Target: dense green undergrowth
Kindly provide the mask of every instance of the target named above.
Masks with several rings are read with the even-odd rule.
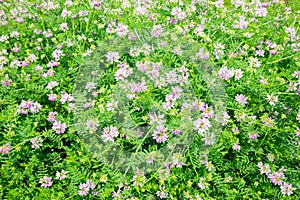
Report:
[[[300,11],[298,1],[289,1],[287,5],[282,0],[254,1],[232,0],[228,1],[188,0],[175,0],[157,1],[153,0],[79,1],[0,1],[0,111],[0,142],[1,162],[0,199],[204,199],[299,199],[300,75],[300,39],[299,33]],[[183,58],[176,48],[165,52],[152,50],[146,46],[137,46],[132,51],[117,55],[118,48],[113,48],[104,54],[100,54],[104,49],[103,42],[113,38],[130,38],[137,29],[149,29],[149,41],[157,41],[164,33],[173,32],[184,37],[191,37],[199,47],[196,57],[212,67],[211,73],[218,78],[213,83],[223,83],[216,86],[226,93],[221,95],[225,109],[221,114],[221,119],[214,119],[217,112],[213,103],[213,91],[209,89],[209,82],[196,64]],[[136,168],[126,172],[118,167],[105,164],[101,159],[103,152],[86,142],[92,134],[104,141],[106,151],[114,153],[113,144],[132,153],[154,151],[168,147],[177,138],[188,134],[193,138],[188,147],[176,154],[171,154],[170,160],[163,161],[161,168],[147,172],[146,168]],[[104,70],[99,74],[101,78],[87,86],[83,85],[83,94],[91,88],[93,99],[85,106],[93,108],[95,116],[89,115],[83,116],[83,128],[89,132],[83,136],[74,119],[77,112],[77,87],[82,79],[78,76],[94,55],[103,56]],[[124,111],[122,116],[131,118],[132,126],[151,127],[147,137],[132,135],[125,120],[117,120],[115,111]],[[159,119],[151,112],[154,108],[165,114]],[[185,84],[194,92],[181,91]],[[210,141],[210,135],[219,136]],[[185,52],[194,50],[186,47]],[[126,84],[124,91],[120,84]],[[175,40],[174,44],[181,43]]]

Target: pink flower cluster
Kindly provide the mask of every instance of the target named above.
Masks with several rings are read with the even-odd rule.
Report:
[[[194,121],[195,130],[199,131],[198,132],[198,134],[201,134],[207,131],[211,126],[211,125],[210,121],[206,118],[198,118],[198,119]]]
[[[94,190],[96,186],[95,184],[92,180],[88,179],[86,183],[81,183],[79,186],[78,194],[81,196],[83,196],[87,195],[90,190]]]
[[[94,1],[90,1],[90,5],[94,7],[100,7],[103,3],[103,1],[101,0],[92,0]]]
[[[257,165],[259,169],[261,174],[267,174],[267,176],[270,172],[271,171],[270,168],[269,164],[264,164],[261,162],[260,161]]]
[[[148,115],[148,119],[150,120],[149,124],[152,125],[163,125],[165,121],[165,117],[164,119],[165,115],[164,114],[160,114],[158,115],[155,113],[149,113]]]
[[[143,62],[139,61],[135,63],[138,70],[144,73],[152,80],[154,80],[158,78],[160,74],[159,74],[162,67],[162,63],[160,62]]]
[[[265,17],[267,14],[267,9],[263,7],[260,7],[256,9],[256,15],[259,17]]]
[[[295,71],[293,74],[294,77],[298,79],[298,80],[294,82],[290,82],[289,86],[287,90],[288,92],[291,91],[296,91],[298,86],[298,90],[297,92],[300,97],[300,71]],[[300,48],[300,43],[299,46]]]
[[[11,149],[10,142],[7,142],[7,143],[1,146],[0,147],[0,153],[3,154],[7,154]]]
[[[287,195],[288,196],[292,195],[294,190],[296,190],[296,188],[293,188],[292,184],[290,184],[283,182],[284,183],[280,186],[281,192],[285,197]]]
[[[179,99],[183,91],[183,89],[177,86],[173,86],[175,87],[172,87],[172,92],[171,90],[170,94],[166,95],[165,100],[166,101],[163,105],[163,107],[167,110],[169,110],[174,107],[177,99]]]
[[[58,49],[57,49],[55,50],[54,50],[52,54],[53,58],[57,61],[59,61],[62,56],[66,56],[65,55],[62,50]]]
[[[141,80],[143,81],[137,83],[125,81],[125,83],[120,83],[120,88],[124,90],[126,94],[126,97],[129,99],[133,99],[135,98],[137,93],[139,93],[143,92],[147,90],[147,88],[145,80]]]
[[[244,106],[245,105],[247,104],[247,100],[248,98],[241,94],[239,94],[235,96],[235,100],[239,103]]]
[[[180,153],[173,153],[173,156],[171,162],[167,162],[164,164],[165,168],[163,168],[158,171],[159,173],[160,178],[164,179],[170,176],[171,169],[175,167],[180,168],[184,165],[182,157]],[[175,155],[177,158],[179,155],[180,159],[179,161],[178,159],[176,160],[174,159]]]
[[[222,44],[218,42],[217,41],[214,45],[214,49],[213,53],[215,57],[215,58],[219,60],[220,59],[224,56],[225,52],[224,54],[225,45]]]
[[[56,179],[58,180],[62,180],[66,178],[68,176],[66,176],[68,172],[62,169],[61,172],[57,171],[56,172]]]
[[[143,171],[142,171],[137,168],[135,174],[131,180],[132,183],[133,181],[132,185],[135,186],[142,187],[145,182],[146,182],[146,178]]]
[[[62,92],[60,102],[63,104],[67,102],[70,102],[74,100],[74,97],[69,94],[65,92]]]
[[[30,141],[32,145],[30,146],[34,149],[39,149],[42,145],[43,140],[41,138],[37,137],[33,138],[30,140]]]
[[[133,73],[133,69],[129,67],[129,65],[125,63],[120,64],[116,65],[120,68],[115,72],[115,77],[117,81],[126,79],[128,77]]]
[[[232,147],[233,150],[239,151],[241,148],[241,144],[240,146],[239,141],[238,141],[234,143]]]
[[[209,185],[205,180],[205,178],[204,177],[200,177],[199,184],[198,182],[198,186],[200,189],[204,189],[208,187]]]
[[[292,195],[294,190],[296,190],[296,188],[293,188],[292,185],[285,182],[284,181],[285,176],[283,172],[285,171],[284,167],[280,168],[280,170],[276,172],[271,173],[270,167],[268,164],[264,164],[261,162],[259,162],[257,166],[258,166],[259,169],[261,174],[266,174],[273,184],[276,185],[280,186],[281,192],[284,196],[288,196]]]
[[[221,120],[222,126],[225,126],[228,122],[230,118],[229,114],[225,111],[223,111],[222,119]],[[216,116],[215,120],[218,121],[218,119]]]
[[[243,72],[241,69],[235,69],[237,70],[231,69],[226,68],[228,67],[222,67],[219,71],[218,75],[219,75],[220,78],[224,80],[228,80],[234,76],[235,76],[235,81],[236,81],[242,78]]]
[[[58,134],[63,133],[65,132],[67,127],[66,123],[61,123],[60,121],[56,121],[53,123],[52,130],[53,130]]]
[[[88,91],[89,92],[94,89],[96,89],[96,84],[93,82],[87,82],[86,86],[85,87],[86,91],[87,89]]]
[[[291,40],[292,41],[297,41],[299,38],[296,33],[296,29],[293,27],[287,27],[285,30],[285,31],[289,36]]]
[[[48,62],[47,65],[49,67],[57,67],[60,63],[58,61],[54,61],[52,60]],[[64,55],[64,54],[63,53],[63,55]]]
[[[57,112],[49,112],[47,119],[49,122],[53,123],[52,130],[53,130],[58,134],[63,133],[65,132],[67,127],[66,123],[62,123],[56,119]]]
[[[200,49],[199,50],[196,54],[196,57],[201,58],[199,59],[207,60],[210,56],[209,52],[207,51],[202,48]]]
[[[89,131],[89,132],[93,133],[94,132],[98,129],[99,125],[96,119],[90,119],[86,122],[86,126]]]
[[[164,143],[168,138],[167,129],[164,125],[165,121],[165,116],[164,114],[160,114],[158,115],[155,113],[150,113],[148,114],[148,118],[150,121],[150,125],[153,125],[155,127],[152,135],[153,139],[155,139],[157,143]]]
[[[252,139],[256,139],[258,137],[258,133],[257,132],[253,133],[254,132],[249,132],[248,135],[249,138]]]
[[[108,26],[106,30],[106,32],[111,34],[116,33],[118,36],[123,37],[127,35],[129,31],[128,28],[128,26],[123,24],[122,22],[121,22],[117,24],[114,22],[109,24],[108,25]]]
[[[129,87],[131,90],[131,92],[138,93],[146,91],[147,88],[145,80],[140,81],[142,82],[134,83],[129,83]]]
[[[120,56],[118,52],[108,52],[106,56],[107,60],[107,62],[111,62],[110,63],[114,62],[118,62],[120,58]]]
[[[162,125],[158,125],[154,131],[153,136],[152,134],[153,138],[154,139],[155,139],[157,143],[163,143],[168,139],[167,130],[164,126],[165,125],[160,124]]]
[[[44,76],[42,77],[46,77],[45,78],[49,76],[53,76],[55,74],[55,70],[51,68],[48,70],[48,71],[42,74]]]
[[[108,126],[110,127],[105,127],[103,130],[103,134],[101,136],[104,142],[105,142],[109,141],[114,142],[116,136],[117,137],[119,134],[117,128],[113,126]]]
[[[271,180],[274,185],[281,185],[283,184],[283,180],[285,177],[283,172],[275,172],[268,174],[269,179]]]
[[[165,199],[167,197],[167,193],[165,189],[165,186],[160,186],[159,188],[160,190],[156,192],[156,195],[161,199]]]
[[[185,166],[184,161],[184,157],[179,153],[173,153],[172,159],[170,165],[170,169],[175,168],[173,167],[181,168],[184,164]]]
[[[4,80],[1,80],[2,85],[7,87],[8,86],[12,83],[12,80],[8,78],[8,74],[5,74],[5,76]]]
[[[260,42],[260,44],[264,44],[268,47],[265,49],[270,51],[268,52],[272,55],[277,55],[278,53],[278,45],[274,42],[271,41],[271,40],[268,40]]]
[[[36,113],[40,111],[41,107],[42,106],[38,103],[31,100],[22,100],[20,106],[19,104],[19,108],[18,112],[22,114],[28,114],[28,110],[29,111],[33,113]]]
[[[150,36],[157,37],[161,36],[162,32],[163,34],[163,29],[161,25],[154,25],[152,29],[150,34],[152,35]]]
[[[209,105],[201,101],[201,100],[196,99],[191,103],[183,103],[181,108],[181,112],[189,114],[186,120],[193,120],[189,113],[194,112],[200,112],[200,117],[193,121],[194,126],[194,130],[197,130],[198,134],[199,134],[205,138],[201,139],[205,141],[205,144],[211,144],[212,142],[213,136],[207,133],[208,130],[211,126],[211,121],[210,123],[209,118],[212,118],[214,114],[212,107],[209,107]]]
[[[55,101],[57,98],[58,97],[57,94],[55,94],[51,92],[50,94],[47,94],[49,102],[50,101]]]
[[[52,181],[52,177],[50,177],[44,176],[44,177],[40,179],[39,183],[41,183],[41,186],[45,188],[50,187],[52,186],[53,182]]]
[[[57,86],[58,86],[58,82],[54,81],[50,81],[47,85],[46,88],[50,90]]]
[[[261,119],[265,126],[268,127],[272,126],[274,122],[274,121],[275,120],[270,117],[263,117],[262,115]]]
[[[132,57],[136,57],[140,56],[141,52],[142,53],[145,55],[150,55],[151,50],[152,52],[151,46],[150,46],[146,43],[145,43],[140,47],[136,46],[132,46],[129,52],[129,55]],[[135,40],[136,38],[136,36],[134,35],[130,35],[129,40]]]
[[[52,177],[45,176],[39,180],[39,183],[41,183],[41,186],[45,188],[50,187],[53,185]],[[69,173],[63,170],[60,172],[56,171],[56,179],[61,180],[66,178],[66,174]]]
[[[172,15],[174,16],[176,20],[180,21],[186,18],[186,13],[183,11],[182,10],[180,7],[174,7],[171,12],[171,16]]]
[[[52,123],[56,121],[56,118],[57,112],[49,112],[47,119],[48,121]]]
[[[249,66],[249,68],[256,67],[254,68],[259,68],[261,65],[261,63],[259,59],[257,58],[251,57],[250,56],[248,60]]]
[[[250,23],[245,20],[246,18],[243,16],[241,16],[239,20],[240,21],[235,21],[233,27],[233,28],[238,29],[236,28],[242,29],[246,29],[248,26],[249,24]]]
[[[203,141],[205,142],[205,145],[212,145],[214,141],[214,135],[208,132],[209,128],[211,127],[211,123],[209,119],[213,117],[214,113],[212,107],[209,107],[208,104],[206,104],[200,100],[197,100],[197,99],[191,104],[184,104],[182,107],[183,110],[193,112],[191,111],[195,111],[200,112],[201,117],[199,117],[195,120],[193,122],[194,126],[194,130],[195,130],[203,137],[202,140]]]

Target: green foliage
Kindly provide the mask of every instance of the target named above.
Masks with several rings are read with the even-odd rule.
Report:
[[[267,7],[267,16],[258,17],[255,10],[263,6],[255,6],[255,1],[249,1],[245,9],[235,7],[235,1],[225,1],[225,8],[219,8],[211,1],[167,1],[153,1],[146,15],[138,15],[134,1],[129,0],[131,7],[126,7],[126,1],[104,1],[100,7],[92,7],[89,1],[67,1],[57,0],[52,3],[60,6],[52,9],[50,4],[43,1],[0,1],[0,80],[12,82],[6,86],[1,82],[0,91],[0,134],[1,158],[0,199],[42,199],[113,199],[112,194],[116,195],[115,199],[159,199],[159,192],[164,192],[166,199],[226,199],[230,200],[247,199],[281,199],[292,200],[300,198],[299,153],[299,110],[300,106],[299,79],[295,74],[300,69],[299,22],[299,1],[272,3]],[[209,59],[218,70],[225,68],[244,71],[239,81],[234,78],[223,80],[226,93],[226,111],[230,117],[222,126],[217,143],[211,147],[206,148],[200,135],[195,131],[193,141],[184,152],[184,166],[174,167],[169,171],[165,168],[146,174],[134,180],[137,174],[121,171],[106,165],[96,157],[104,152],[90,152],[76,128],[71,100],[64,103],[61,100],[63,93],[71,94],[77,85],[77,76],[89,54],[97,49],[102,42],[113,37],[108,31],[113,23],[127,25],[130,30],[158,25],[164,25],[165,31],[169,29],[189,35],[210,55]],[[117,82],[114,75],[119,67],[115,63],[110,65],[97,84],[97,88],[101,91],[94,102],[100,129],[117,123],[112,112],[107,111],[107,103],[114,94]],[[147,115],[151,108],[164,101],[169,89],[158,90],[154,87],[150,87],[137,101],[131,101],[130,108],[142,108],[139,112],[132,112],[130,116],[135,125],[146,126],[149,122]],[[142,58],[155,62],[162,61],[165,66],[177,69],[185,64],[183,58],[171,52],[157,52],[150,55],[143,55],[137,58],[124,53],[120,60],[126,62],[132,67]],[[190,72],[189,83],[196,97],[209,104],[213,101],[208,85],[194,64],[189,63],[185,66]],[[167,144],[158,144],[151,137],[146,139],[142,145],[135,139],[127,140],[119,137],[116,144],[127,150],[148,152],[161,148]],[[279,185],[274,185],[268,175],[260,173],[259,162],[269,165],[271,173],[280,171],[284,167],[284,182],[292,185],[295,189],[291,195],[285,195]],[[38,103],[43,107],[37,112],[19,113],[22,100],[31,100]],[[57,112],[56,120],[67,125],[65,133],[57,134],[48,118],[50,112]],[[170,127],[180,126],[179,106],[170,111],[167,119]],[[169,22],[176,17],[171,13],[174,7],[179,7],[186,13],[186,18],[175,23]],[[92,180],[96,187],[85,195],[79,195],[80,185],[86,182]],[[52,52],[61,48],[64,55],[58,59],[58,66],[49,66],[50,61],[56,62]],[[45,177],[51,177],[53,182],[50,187],[43,187],[39,181]],[[249,24],[246,28],[232,28],[239,23],[242,15]],[[216,51],[218,42],[224,46],[224,55],[217,59]],[[235,98],[242,93],[247,99],[247,104],[241,105]],[[278,97],[278,101],[272,106],[266,97],[272,94]],[[42,141],[40,147],[34,149],[32,139],[38,138]],[[56,178],[56,172],[67,171],[66,177],[61,180]],[[290,37],[287,28],[295,28],[295,41]],[[53,93],[59,96],[56,100],[50,102],[48,95]],[[10,142],[11,149],[7,153],[3,153],[6,143]],[[49,90],[48,84],[53,81],[58,82],[57,86]],[[198,33],[194,32],[195,28],[203,23],[203,30]],[[263,56],[257,56],[258,46],[265,51]],[[260,66],[254,66],[253,60],[258,59]],[[259,136],[253,139],[249,138],[249,134],[255,134]],[[63,17],[64,8],[71,13]],[[207,186],[202,188],[199,183],[203,180]],[[67,24],[68,30],[62,30],[63,23]],[[291,84],[295,84],[296,89],[288,90]],[[234,145],[240,145],[240,150],[233,149]],[[53,36],[46,36],[49,29]],[[20,36],[13,36],[15,30]],[[122,137],[127,134],[120,131]],[[56,73],[51,76],[51,69]],[[33,53],[37,60],[31,58]],[[142,184],[135,184],[139,180]]]

